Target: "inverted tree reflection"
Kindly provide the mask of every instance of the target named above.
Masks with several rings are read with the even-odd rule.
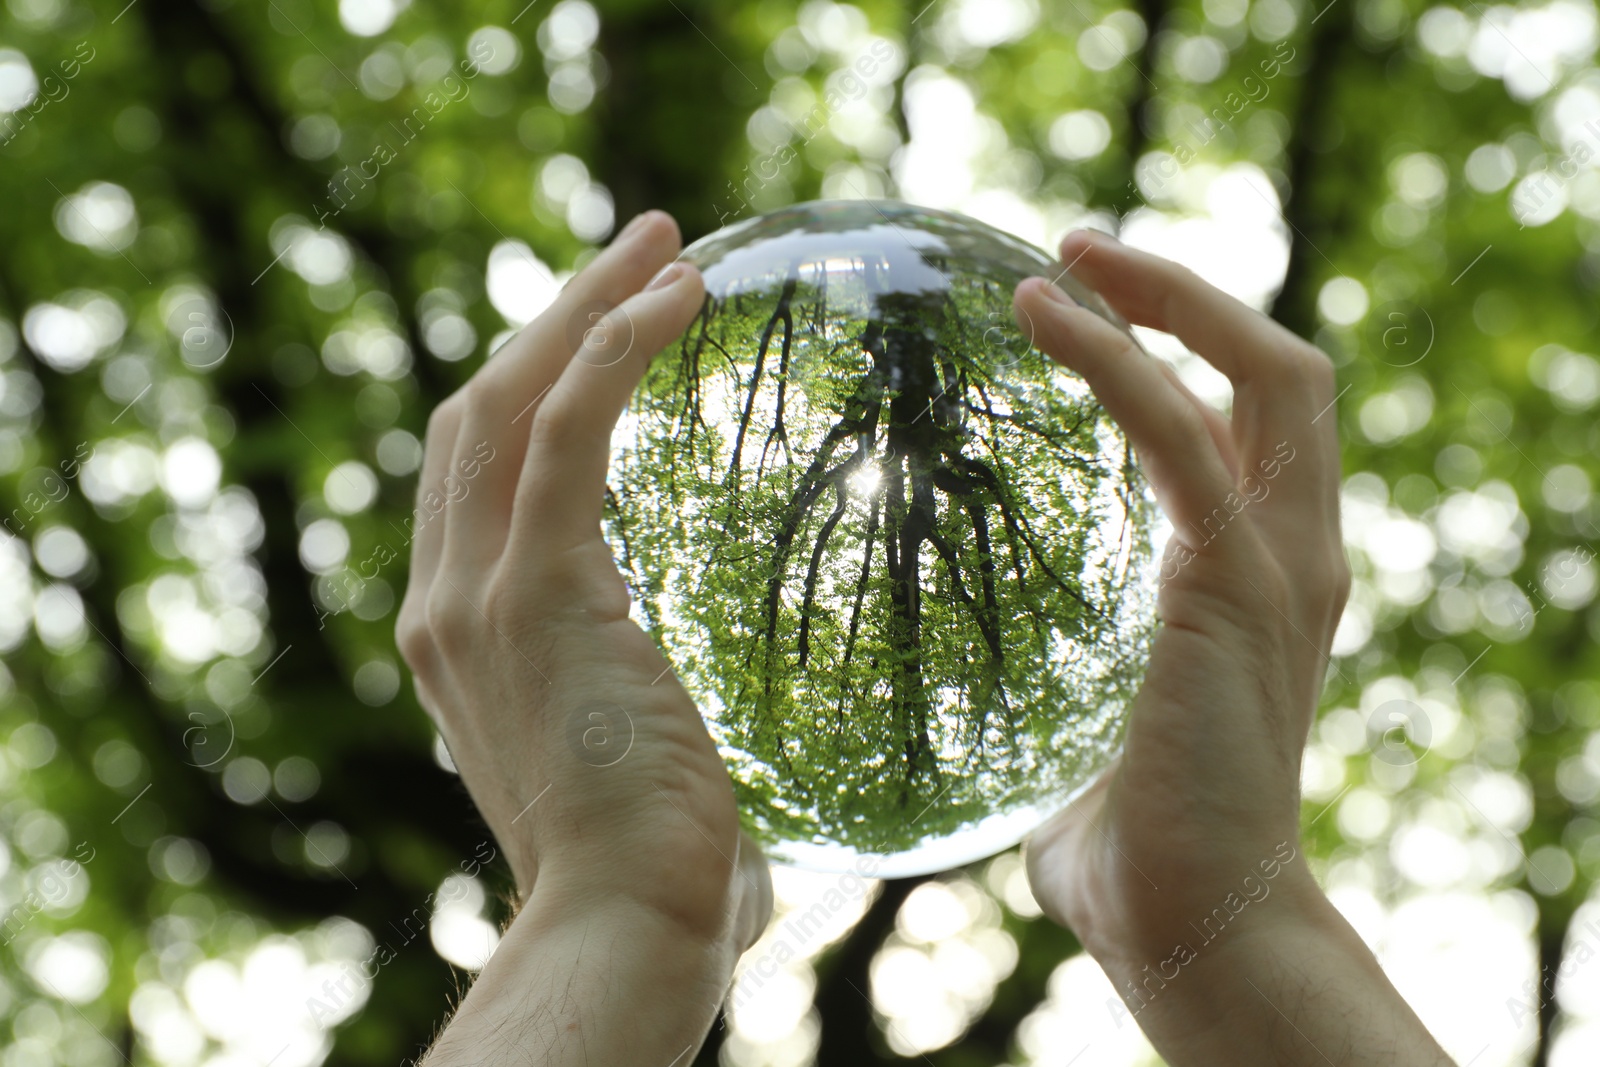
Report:
[[[1010,319],[1011,292],[1024,273],[932,242],[916,250],[914,273],[898,264],[909,244],[892,251],[783,256],[781,240],[762,266],[727,285],[711,270],[706,303],[677,348],[658,358],[637,399],[627,439],[619,444],[611,530],[647,615],[733,764],[741,803],[769,849],[791,842],[829,841],[862,850],[894,851],[972,827],[981,818],[1059,797],[1098,771],[1120,740],[1122,711],[1144,661],[1154,616],[1148,579],[1153,509],[1128,448],[1085,388],[1029,345]]]

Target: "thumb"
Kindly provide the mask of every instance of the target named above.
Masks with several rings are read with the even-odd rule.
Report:
[[[1120,756],[1091,787],[1032,834],[1023,845],[1023,859],[1031,891],[1044,913],[1060,925],[1072,927],[1071,915],[1082,913],[1077,904],[1084,866],[1089,860],[1099,835],[1097,827],[1103,824],[1107,796],[1120,760]]]
[[[769,866],[758,845],[748,834],[741,831],[736,862],[740,873],[739,882],[740,897],[735,925],[735,941],[741,953],[747,950],[759,940],[771,919],[774,899]]]

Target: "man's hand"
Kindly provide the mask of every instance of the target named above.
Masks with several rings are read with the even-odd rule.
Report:
[[[459,1047],[484,1063],[481,1034],[511,1035],[505,1054],[522,1062],[525,1046],[569,1051],[575,1062],[667,1062],[685,1041],[699,1042],[715,1013],[738,953],[758,937],[769,915],[771,892],[764,860],[739,828],[729,777],[694,703],[652,641],[629,617],[630,597],[600,530],[612,431],[654,355],[683,331],[703,302],[703,284],[693,267],[675,262],[680,237],[670,217],[653,211],[638,218],[470,381],[432,413],[418,494],[420,522],[396,633],[423,705],[440,729],[463,780],[506,853],[526,905],[434,1056],[438,1063]],[[634,981],[673,980],[683,999],[649,1008],[642,985],[635,999],[622,996]]]
[[[1332,365],[1320,351],[1176,265],[1088,232],[1076,232],[1062,242],[1062,260],[1132,323],[1173,333],[1230,379],[1235,393],[1231,421],[1198,400],[1166,365],[1145,355],[1129,338],[1040,279],[1019,285],[1015,306],[1034,326],[1039,346],[1083,377],[1132,443],[1174,531],[1162,567],[1159,630],[1118,763],[1092,789],[1036,834],[1027,848],[1030,880],[1045,912],[1072,928],[1105,969],[1154,1044],[1172,1064],[1322,1063],[1318,1045],[1338,1064],[1447,1062],[1349,927],[1328,904],[1298,851],[1300,759],[1323,685],[1328,651],[1351,584],[1339,530],[1340,472]],[[1385,1053],[1352,1038],[1370,1028],[1383,1035]],[[1305,1002],[1301,977],[1314,977],[1324,999]]]

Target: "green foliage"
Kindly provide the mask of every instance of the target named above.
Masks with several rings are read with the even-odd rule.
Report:
[[[671,358],[656,361],[634,411],[637,426],[618,458],[613,531],[653,626],[732,761],[739,798],[758,838],[782,857],[789,842],[841,844],[862,851],[897,852],[1029,804],[1045,805],[1087,784],[1114,752],[1153,628],[1151,501],[1127,447],[1086,388],[1025,342],[1004,344],[1014,285],[1049,261],[1009,263],[1005,247],[965,232],[894,267],[901,243],[954,226],[937,216],[897,211],[883,253],[848,269],[785,266],[784,231],[812,246],[820,231],[885,229],[876,207],[785,215],[743,232],[745,251],[698,249],[714,290]],[[755,247],[766,257],[722,284],[718,255],[745,256]]]
[[[342,27],[336,9],[383,11],[384,4],[9,0],[0,16],[0,85],[15,86],[20,53],[40,88],[0,129],[0,650],[0,828],[8,845],[0,1005],[18,1061],[162,1062],[140,1025],[176,1003],[196,965],[288,946],[309,961],[363,958],[362,929],[391,948],[364,1007],[331,1034],[333,1063],[392,1065],[418,1053],[446,1009],[450,969],[406,923],[486,846],[463,789],[433,758],[434,733],[401,678],[391,632],[409,548],[413,471],[428,412],[612,230],[606,218],[664,206],[692,240],[740,217],[818,196],[903,195],[909,186],[1048,238],[1087,216],[1206,254],[1237,242],[1250,266],[1233,279],[1339,364],[1354,599],[1307,763],[1307,849],[1319,872],[1389,904],[1455,886],[1537,916],[1532,937],[1547,976],[1560,969],[1572,915],[1600,877],[1595,462],[1596,193],[1585,107],[1595,76],[1591,54],[1504,49],[1518,30],[1477,8],[1395,0],[1041,4],[648,3],[409,5],[370,34]],[[782,558],[757,534],[783,525],[806,468],[745,463],[731,483],[712,419],[654,499],[701,501],[700,524],[655,522],[638,552],[681,562],[675,573],[624,559],[704,693],[760,715],[715,724],[773,776],[748,778],[747,802],[777,824],[777,781],[825,782],[782,832],[812,834],[956,777],[941,755],[917,778],[869,775],[868,756],[921,737],[888,713],[855,734],[791,711],[869,693],[884,707],[915,665],[886,574],[869,572],[851,666],[798,671],[799,628],[809,623],[818,656],[848,636],[854,610],[801,611],[809,557],[837,500],[820,494]],[[979,617],[929,556],[920,666],[947,679],[952,714],[930,719],[929,751],[1048,747],[1065,783],[1078,771],[1049,728],[1092,713],[1069,702],[1003,730],[994,693],[1081,695],[1087,661],[1024,677],[1050,629],[1087,643],[1088,617],[1034,568],[995,616],[1018,655],[988,675],[958,666],[986,648]],[[994,512],[1007,491],[1038,517],[1077,513],[1069,485],[1029,478],[1078,456],[1088,469],[1113,470],[1081,398],[1055,389],[1026,401],[1041,427],[1081,426],[1064,449],[991,415],[967,415],[1004,491],[972,490]],[[963,1039],[928,1056],[938,1064],[1023,1062],[1018,1028],[1039,1003],[1071,936],[1008,912],[1004,925],[1021,958]],[[867,967],[894,916],[870,913],[859,934],[818,962],[822,1064],[879,1062]],[[794,382],[836,421],[871,393],[857,317],[816,320]],[[61,934],[107,966],[104,990],[68,1006],[35,975],[36,955]],[[647,407],[667,434],[692,383],[748,388],[749,352],[680,380],[692,343],[653,378]],[[1544,994],[1530,1035],[1497,1018],[1451,1023],[1505,1043],[1507,1063],[1558,1029],[1558,1004]],[[727,346],[771,320],[774,300],[754,294],[709,310],[704,325]],[[817,568],[847,588],[869,515],[849,505]],[[1423,825],[1460,844],[1461,874],[1410,857],[1406,832]],[[963,576],[983,571],[966,509],[938,511]],[[949,332],[1004,303],[993,278],[957,292]],[[954,819],[984,808],[1022,780],[1008,771],[950,804]],[[652,575],[688,583],[694,616],[665,619]],[[1052,528],[1044,553],[1071,574],[1088,546]],[[1162,228],[1230,208],[1227,236]],[[1243,173],[1256,181],[1219,207],[1212,178]],[[770,643],[760,607],[773,579],[785,590]],[[840,74],[866,58],[880,72],[853,89]],[[790,306],[815,317],[823,300],[797,288]]]

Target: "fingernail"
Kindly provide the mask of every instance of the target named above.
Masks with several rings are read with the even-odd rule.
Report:
[[[654,213],[653,211],[645,211],[635,216],[618,235],[618,239],[624,238],[632,234],[643,227],[643,226]]]
[[[645,287],[645,291],[650,291],[667,287],[677,280],[684,273],[682,263],[674,261],[662,269]]]
[[[1045,295],[1054,301],[1065,306],[1074,307],[1080,306],[1075,300],[1058,285],[1046,279],[1041,279],[1043,284],[1039,287]]]

